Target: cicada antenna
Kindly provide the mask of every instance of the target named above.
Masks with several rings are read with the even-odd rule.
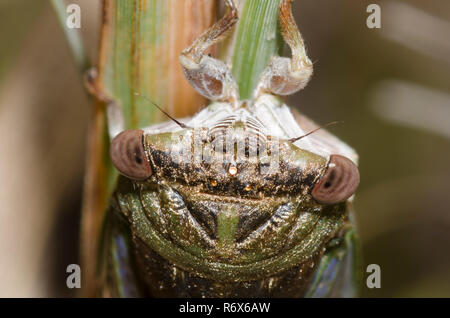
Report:
[[[192,128],[179,121],[170,115],[165,111],[156,103],[151,100],[145,96],[135,92],[134,95],[140,97],[144,99],[153,105],[160,111],[174,122],[179,126],[182,128]]]
[[[318,131],[327,127],[332,126],[337,124],[341,124],[344,122],[342,121],[335,121],[328,123],[311,131],[306,134],[299,137],[296,137],[294,138],[288,140],[293,143],[314,133]]]

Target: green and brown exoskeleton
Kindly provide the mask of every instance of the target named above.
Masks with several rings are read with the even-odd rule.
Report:
[[[304,43],[291,14],[291,0],[283,0],[280,9],[280,22],[284,39],[291,48],[292,58],[274,57],[261,77],[252,99],[240,100],[236,84],[226,64],[205,54],[208,48],[222,39],[225,33],[233,27],[239,16],[233,1],[227,0],[228,13],[181,54],[180,61],[187,79],[199,93],[211,100],[211,104],[191,118],[171,121],[139,130],[127,130],[116,135],[117,128],[112,130],[111,159],[122,175],[109,208],[103,237],[100,273],[102,281],[102,295],[118,296],[189,297],[296,297],[353,296],[356,277],[354,231],[351,210],[351,200],[359,182],[356,153],[347,145],[303,116],[293,111],[277,97],[292,94],[305,87],[312,74],[312,64],[306,53]]]

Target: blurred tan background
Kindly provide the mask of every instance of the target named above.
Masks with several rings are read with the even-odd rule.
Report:
[[[361,183],[355,202],[365,264],[379,264],[381,268],[381,289],[363,289],[363,297],[450,297],[450,113],[450,2],[445,0],[413,1],[296,0],[294,4],[295,16],[308,46],[309,55],[315,63],[315,74],[308,87],[290,99],[290,104],[320,123],[341,120],[346,123],[331,129],[334,133],[354,147],[360,155]],[[62,32],[47,0],[0,0],[0,297],[24,297],[73,296],[74,292],[65,288],[66,265],[78,262],[79,217],[87,128],[91,105],[83,89],[80,76],[73,62]],[[83,39],[91,57],[95,62],[100,18],[100,0],[73,0],[81,6]],[[371,2],[381,5],[382,29],[368,29],[366,8]]]

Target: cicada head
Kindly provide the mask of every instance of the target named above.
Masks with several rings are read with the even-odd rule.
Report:
[[[355,164],[341,155],[334,155],[327,158],[296,146],[288,140],[266,134],[264,126],[251,116],[224,117],[208,127],[179,129],[175,131],[158,133],[131,131],[120,134],[113,142],[113,151],[118,151],[122,155],[112,154],[113,162],[121,173],[133,179],[139,192],[138,197],[140,208],[131,212],[131,224],[146,223],[145,227],[136,228],[137,233],[150,247],[165,256],[170,249],[170,260],[186,269],[195,267],[200,274],[207,277],[213,271],[223,279],[242,280],[256,277],[253,269],[260,267],[273,273],[308,260],[338,231],[344,221],[343,202],[354,193],[359,180],[359,174]],[[160,243],[163,239],[167,243],[164,249]],[[197,266],[189,262],[195,258]],[[241,275],[235,275],[234,267]],[[313,240],[321,244],[310,244]]]

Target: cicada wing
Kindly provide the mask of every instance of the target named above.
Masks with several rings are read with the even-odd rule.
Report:
[[[356,229],[352,226],[345,234],[339,243],[335,246],[328,248],[322,257],[316,272],[306,294],[306,297],[315,298],[323,298],[327,297],[336,298],[344,298],[357,297],[359,292],[359,287],[361,279],[360,254],[359,242],[356,233]]]
[[[99,296],[104,297],[123,297],[128,298],[143,297],[142,293],[138,283],[132,245],[131,233],[126,220],[120,213],[117,207],[113,202],[107,211],[104,224],[100,246],[98,276],[100,278],[99,287]]]

